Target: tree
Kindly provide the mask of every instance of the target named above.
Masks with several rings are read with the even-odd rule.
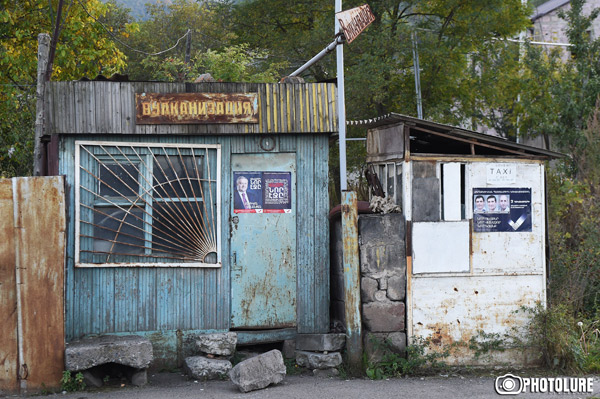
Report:
[[[176,64],[185,60],[187,34],[190,30],[190,52],[191,56],[211,50],[220,50],[230,45],[233,37],[229,15],[231,5],[226,1],[198,1],[176,0],[171,3],[146,4],[149,19],[139,22],[139,31],[135,32],[126,42],[129,47],[124,49],[129,61],[126,71],[132,80],[140,80],[156,79],[156,68],[164,62],[173,64],[166,69],[176,70],[181,67]],[[181,71],[174,74],[175,80],[185,81],[187,77],[181,77]]]
[[[32,162],[34,112],[35,106],[35,88],[37,77],[37,37],[39,33],[52,31],[58,1],[31,0],[14,2],[4,0],[0,13],[0,175],[5,177],[30,173]],[[125,55],[119,50],[101,25],[95,21],[107,13],[108,7],[97,0],[71,1],[63,12],[62,28],[56,51],[52,79],[65,80],[79,79],[84,76],[95,76],[99,73],[112,74],[125,66]],[[126,28],[113,34],[127,34]]]

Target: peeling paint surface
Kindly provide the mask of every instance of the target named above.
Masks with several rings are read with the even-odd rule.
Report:
[[[440,349],[449,347],[453,343],[468,344],[470,339],[482,331],[488,334],[494,333],[503,334],[511,332],[512,328],[526,325],[529,319],[527,313],[520,310],[522,306],[531,307],[538,301],[543,301],[544,283],[541,274],[531,276],[478,276],[426,278],[418,277],[412,279],[413,301],[413,334],[417,336],[430,337],[434,346]],[[455,354],[448,360],[452,364],[477,364],[479,359],[474,359],[472,352],[465,347],[459,347]],[[519,364],[523,363],[522,354],[514,353],[503,360]]]
[[[231,234],[232,328],[257,328],[262,329],[292,327],[296,325],[296,202],[295,158],[294,154],[254,154],[232,156],[232,171],[281,171],[292,172],[292,213],[247,213],[231,214],[232,221]],[[237,224],[232,220],[237,215]]]
[[[545,231],[544,186],[543,164],[536,161],[515,163],[516,176],[515,183],[487,184],[486,168],[489,162],[471,162],[466,165],[467,176],[467,194],[475,187],[516,187],[531,188],[532,198],[532,232],[495,232],[481,233],[470,231],[469,235],[463,234],[465,240],[470,239],[470,270],[466,273],[455,273],[456,268],[449,264],[438,273],[414,274],[414,269],[410,271],[407,284],[409,293],[408,298],[409,336],[430,337],[434,351],[453,347],[449,363],[465,365],[506,364],[525,365],[535,363],[535,356],[530,352],[517,349],[494,353],[480,358],[474,356],[474,351],[468,348],[469,340],[481,331],[487,334],[514,334],[528,324],[530,315],[520,308],[534,306],[537,302],[546,303]],[[466,195],[467,220],[472,218],[472,195]],[[428,240],[428,244],[433,253],[437,240]],[[422,240],[428,238],[413,236],[412,240]],[[443,262],[449,258],[441,256]]]

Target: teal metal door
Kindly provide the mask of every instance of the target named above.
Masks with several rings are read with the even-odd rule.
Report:
[[[245,329],[255,328],[262,329],[292,327],[296,326],[296,278],[297,274],[296,255],[296,176],[295,153],[264,154],[254,154],[232,155],[232,207],[230,211],[231,237],[231,256],[232,328]]]

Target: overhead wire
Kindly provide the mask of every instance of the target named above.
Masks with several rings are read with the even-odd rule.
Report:
[[[178,46],[180,42],[190,34],[191,30],[189,28],[184,35],[178,39],[176,43],[171,47],[167,49],[157,52],[153,53],[149,53],[141,50],[136,49],[132,47],[118,38],[99,20],[89,12],[80,0],[76,0],[89,17],[102,26],[103,29],[117,42],[126,47],[132,51],[145,55],[149,56],[153,56],[160,55],[164,53],[168,52],[174,49]]]

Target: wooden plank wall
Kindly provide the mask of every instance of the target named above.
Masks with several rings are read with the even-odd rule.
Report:
[[[65,219],[64,182],[63,177],[28,177],[0,181],[0,217],[3,239],[0,245],[0,312],[2,319],[2,329],[0,350],[3,367],[0,373],[0,390],[58,388],[64,367],[64,281]],[[18,374],[21,380],[19,385]]]
[[[231,153],[261,153],[259,135],[158,135],[150,133],[143,135],[74,135],[62,136],[60,147],[60,174],[65,174],[68,185],[68,198],[74,199],[74,152],[76,139],[115,141],[214,144],[220,144],[222,157],[221,183],[222,213],[221,237],[223,266],[219,269],[189,268],[110,268],[74,269],[74,209],[72,202],[68,208],[69,223],[67,229],[66,324],[67,342],[91,334],[134,332],[157,332],[149,337],[159,346],[165,331],[228,331],[230,324],[230,281],[229,214],[231,207]],[[327,217],[328,211],[328,134],[303,134],[299,135],[276,135],[274,152],[296,152],[297,176],[298,224],[297,232],[298,260],[298,332],[327,332],[329,327],[329,234]]]
[[[192,134],[196,135],[217,134],[276,133],[318,133],[337,132],[336,89],[334,84],[320,83],[292,84],[201,83],[197,84],[180,83],[124,82],[49,82],[46,91],[48,129],[44,134],[99,134],[103,133],[124,134]],[[135,125],[135,93],[185,93],[187,92],[235,93],[257,92],[259,96],[259,124],[155,125]]]

